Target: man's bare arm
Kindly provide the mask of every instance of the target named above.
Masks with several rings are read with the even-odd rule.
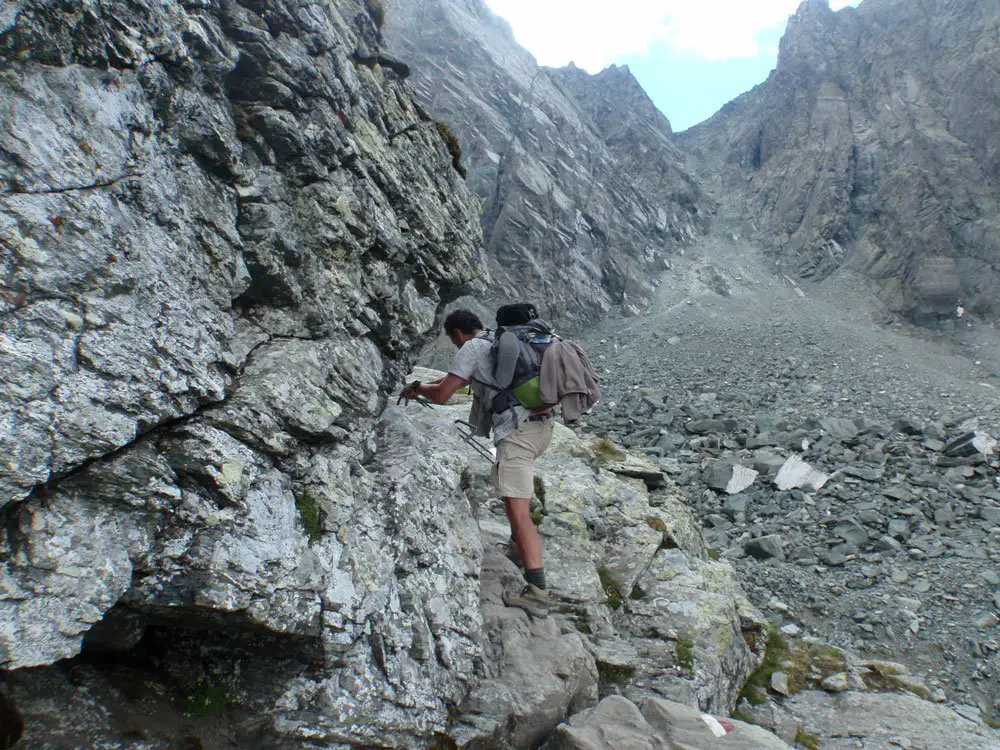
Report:
[[[470,381],[449,373],[442,378],[428,383],[420,383],[408,390],[406,395],[410,397],[420,395],[437,404],[443,404],[460,388],[468,385]]]

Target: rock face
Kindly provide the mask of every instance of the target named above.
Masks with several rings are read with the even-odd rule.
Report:
[[[3,65],[0,233],[3,244],[3,453],[11,457],[0,477],[1,502],[22,499],[34,488],[128,444],[141,434],[226,401],[229,424],[268,417],[270,449],[285,456],[297,437],[341,439],[347,421],[377,412],[378,399],[369,397],[405,352],[409,338],[429,327],[442,289],[454,290],[477,272],[475,202],[447,163],[447,151],[437,131],[406,99],[392,70],[354,62],[377,38],[370,17],[354,6],[303,15],[279,3],[259,7],[267,18],[233,2],[220,10],[170,3],[114,4],[114,21],[101,15],[112,6],[98,2],[72,13],[25,1],[3,11],[0,42]],[[295,388],[309,388],[323,406],[300,418],[288,414],[287,396]],[[281,360],[301,363],[301,382],[278,384],[271,373]],[[246,384],[253,382],[276,394],[270,407],[246,397]],[[319,364],[344,360],[343,372],[328,384]]]
[[[772,247],[783,269],[805,278],[822,279],[846,261],[880,281],[885,304],[920,321],[953,311],[959,302],[973,312],[996,317],[1000,295],[1000,228],[995,184],[1000,175],[1000,115],[995,93],[1000,86],[1000,46],[995,33],[1000,11],[993,0],[938,0],[920,5],[902,0],[867,0],[858,7],[832,12],[826,0],[805,0],[791,20],[781,44],[777,67],[766,82],[730,103],[708,121],[680,135],[679,143],[698,158],[702,174],[732,209],[732,217],[757,231]]]
[[[92,625],[94,651],[140,649],[146,660],[170,662],[164,684],[182,685],[197,706],[217,689],[233,696],[242,658],[216,661],[208,652],[247,649],[246,669],[264,688],[246,692],[248,713],[273,712],[288,679],[325,668],[312,693],[338,741],[378,734],[427,735],[460,695],[477,658],[478,590],[473,577],[481,551],[456,470],[425,471],[418,456],[374,454],[393,427],[374,428],[415,337],[428,330],[440,305],[463,289],[483,266],[477,202],[455,170],[439,130],[415,107],[395,65],[380,65],[377,20],[363,2],[95,2],[76,4],[6,3],[0,20],[0,372],[0,667],[20,671],[77,655]],[[15,701],[36,748],[58,740],[59,721],[50,735],[27,695],[61,694],[58,671],[30,670]],[[74,718],[101,703],[98,687],[56,707]],[[85,722],[70,744],[96,746],[106,726],[87,742]],[[419,496],[406,486],[415,476],[435,492]],[[296,734],[293,706],[282,732]]]
[[[492,14],[481,0],[395,0],[388,4],[386,32],[394,51],[412,63],[414,85],[425,108],[452,127],[460,140],[470,187],[483,199],[483,224],[496,296],[538,300],[547,307],[544,313],[559,320],[589,320],[615,305],[645,306],[670,255],[698,232],[707,206],[672,142],[669,124],[653,105],[626,68],[610,68],[596,77],[574,68],[555,70],[541,68],[515,41],[507,24]]]

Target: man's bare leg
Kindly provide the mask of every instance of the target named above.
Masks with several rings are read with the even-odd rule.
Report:
[[[542,568],[542,549],[540,537],[530,515],[530,499],[520,498],[504,498],[505,507],[513,538],[518,547],[524,566],[526,570],[533,570]]]
[[[540,537],[530,515],[530,500],[523,498],[504,498],[505,507],[510,525],[512,537],[516,543],[524,564],[524,576],[528,585],[518,594],[505,593],[503,597],[504,603],[508,606],[521,608],[534,617],[547,617],[549,610],[549,595],[542,566],[542,549]]]

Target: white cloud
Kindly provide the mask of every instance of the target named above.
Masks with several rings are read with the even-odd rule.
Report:
[[[645,52],[653,42],[665,42],[674,53],[706,60],[753,57],[771,50],[762,49],[757,37],[760,32],[777,27],[795,12],[801,0],[613,0],[486,0],[492,9],[511,23],[516,37],[543,65],[561,66],[571,61],[592,72],[597,72],[621,56]],[[830,0],[833,9],[858,4],[861,0]]]

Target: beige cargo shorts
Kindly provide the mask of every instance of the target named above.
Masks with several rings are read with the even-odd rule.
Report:
[[[492,480],[499,497],[510,498],[531,498],[534,492],[534,461],[548,448],[553,434],[554,420],[550,418],[543,421],[525,421],[513,434],[497,443],[496,448],[497,459],[492,468]]]

